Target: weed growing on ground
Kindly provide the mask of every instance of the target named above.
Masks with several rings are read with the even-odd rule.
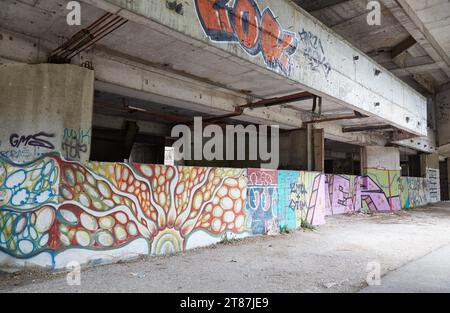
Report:
[[[307,221],[306,220],[302,220],[301,223],[301,229],[306,230],[310,230],[312,231],[316,229],[314,226]]]

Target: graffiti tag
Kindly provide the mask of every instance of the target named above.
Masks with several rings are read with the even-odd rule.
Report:
[[[255,56],[261,53],[267,67],[284,75],[289,76],[292,70],[292,62],[291,58],[297,50],[298,40],[295,33],[284,30],[269,7],[262,12],[262,14],[255,0],[236,0],[233,7],[229,6],[229,0],[194,0],[199,20],[206,35],[212,40],[218,42],[233,42],[237,43],[250,55]]]
[[[310,66],[313,71],[318,71],[322,70],[325,76],[327,77],[331,71],[331,65],[327,59],[322,43],[321,39],[317,36],[310,32],[303,30],[299,32],[300,38],[303,44],[303,48],[302,52],[308,62]]]
[[[26,146],[39,147],[53,150],[55,148],[53,144],[49,141],[44,138],[53,138],[55,134],[51,134],[43,132],[39,132],[39,133],[33,135],[21,136],[17,134],[12,134],[10,137],[10,142],[11,146],[15,148],[19,148],[21,146]]]
[[[441,103],[443,104],[439,104],[439,108],[440,114],[438,114],[438,119],[441,121],[449,121],[450,119],[450,104],[448,103]]]

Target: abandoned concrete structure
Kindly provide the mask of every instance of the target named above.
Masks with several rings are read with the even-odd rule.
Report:
[[[450,143],[450,2],[443,0],[430,3],[417,0],[381,0],[381,25],[368,25],[366,0],[279,1],[259,0],[216,1],[212,0],[81,0],[81,25],[68,25],[68,1],[52,0],[40,1],[4,0],[0,4],[0,264],[64,267],[69,259],[83,262],[126,257],[131,255],[169,253],[216,242],[228,234],[239,236],[274,233],[308,223],[320,226],[328,215],[364,210],[393,211],[449,199]],[[190,126],[198,116],[212,125],[277,125],[279,129],[279,168],[270,170],[261,170],[262,160],[245,157],[238,160],[203,160],[176,162],[177,167],[165,165],[165,151],[175,143],[172,127],[181,124]]]

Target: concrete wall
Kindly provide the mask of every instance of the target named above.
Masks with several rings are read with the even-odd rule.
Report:
[[[303,169],[307,169],[308,165],[308,142],[307,135],[308,135],[306,130],[297,130],[280,134],[280,168],[285,169],[299,170]]]
[[[93,71],[73,65],[52,65],[48,64],[32,65],[13,65],[0,65],[0,154],[5,157],[15,162],[29,162],[44,154],[54,151],[60,151],[67,159],[84,160],[89,160],[94,84],[94,75]]]
[[[305,86],[320,95],[327,96],[360,112],[378,116],[403,129],[418,135],[427,136],[427,116],[426,99],[396,77],[349,44],[342,38],[287,0],[274,1],[264,0],[244,0],[239,9],[248,12],[252,21],[258,21],[259,25],[250,22],[250,34],[257,34],[262,29],[261,35],[242,37],[244,33],[230,23],[230,15],[237,16],[243,12],[220,10],[211,0],[195,0],[184,2],[184,12],[182,16],[166,8],[165,1],[147,1],[107,0],[96,1],[97,5],[124,16],[129,19],[191,44],[200,50],[206,48],[214,54],[222,56],[221,65],[226,66],[226,58],[239,63],[244,62],[259,72],[267,74],[276,73],[289,80],[286,81],[300,87]],[[377,69],[382,71],[380,75],[375,74]],[[281,46],[278,38],[282,35]]]

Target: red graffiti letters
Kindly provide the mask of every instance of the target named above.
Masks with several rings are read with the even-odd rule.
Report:
[[[229,0],[194,0],[196,7],[199,19],[206,34],[211,40],[219,42],[236,42],[250,55],[255,56],[261,53],[267,66],[271,69],[281,73],[286,76],[290,75],[292,68],[292,62],[291,57],[297,51],[298,41],[296,34],[282,29],[282,27],[275,17],[270,8],[266,8],[262,14],[255,0],[235,0],[233,8],[227,4],[231,1]]]

